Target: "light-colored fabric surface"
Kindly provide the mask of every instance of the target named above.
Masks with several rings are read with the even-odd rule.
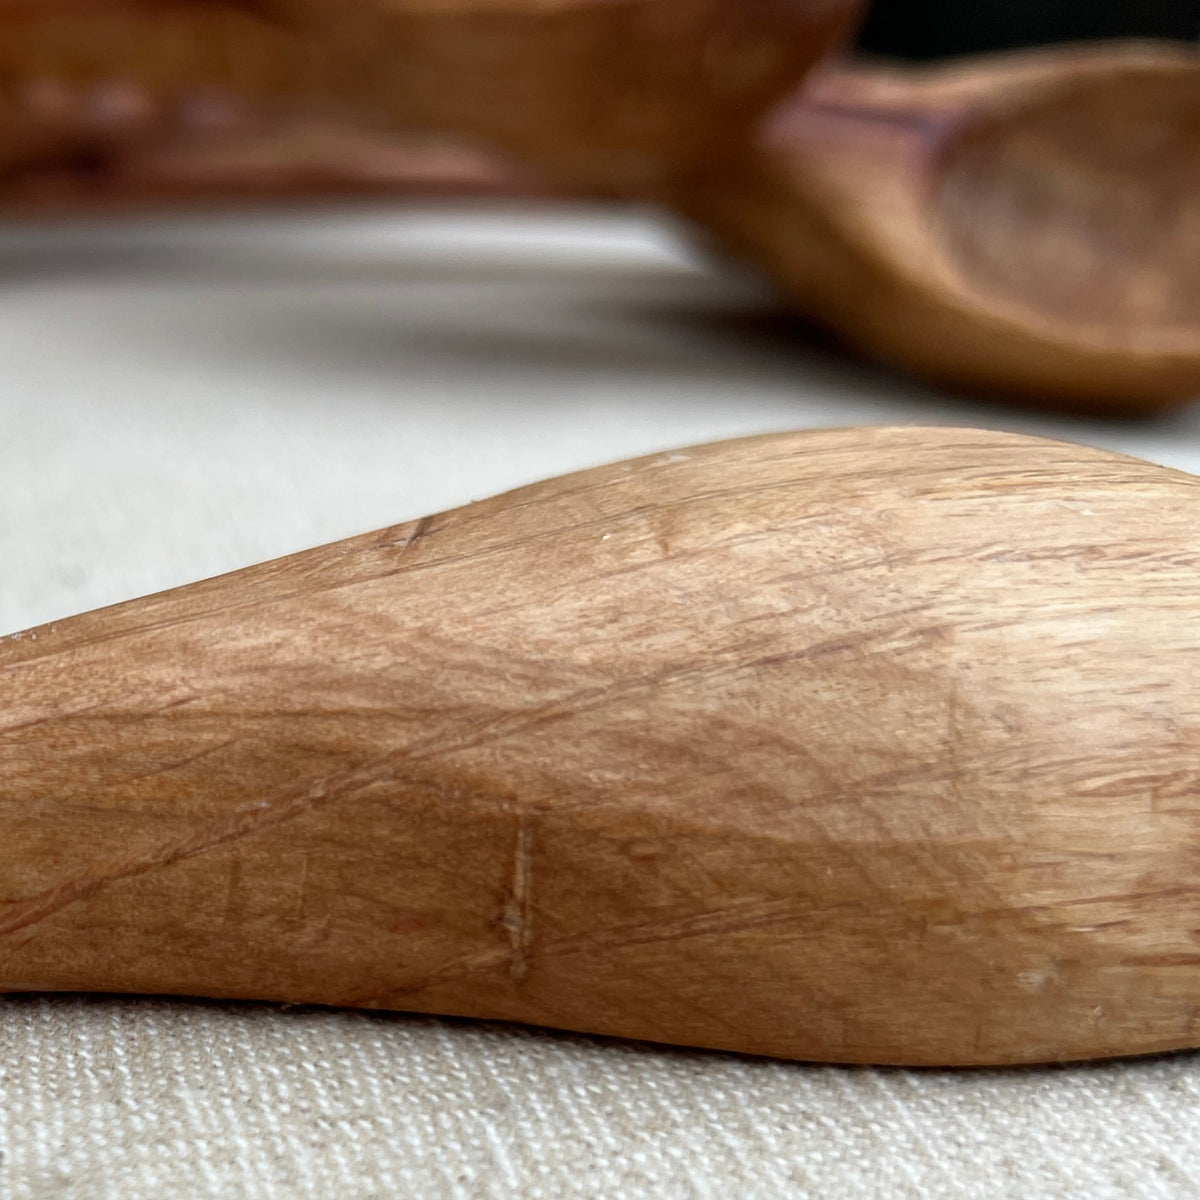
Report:
[[[1190,1058],[1043,1070],[955,1073],[814,1067],[411,1017],[184,1002],[75,999],[13,999],[0,1003],[1,1144],[10,1195],[22,1197],[228,1197],[232,1200],[432,1198],[552,1200],[639,1197],[769,1200],[794,1196],[948,1200],[1002,1197],[1108,1198],[1194,1196],[1200,1192],[1200,1073]]]
[[[942,396],[823,351],[782,320],[753,282],[710,274],[649,220],[582,212],[558,216],[401,214],[151,222],[113,230],[0,231],[0,631],[9,631],[482,497],[522,482],[633,454],[744,433],[811,425],[949,423],[1029,430],[1123,450],[1187,469],[1200,469],[1200,410],[1144,424],[1059,420]],[[0,1200],[191,1197],[876,1197],[1182,1197],[1200,1194],[1200,1059],[1185,1055],[1144,1062],[1019,1071],[956,1073],[820,1068],[421,1018],[155,1000],[16,997],[0,999]]]

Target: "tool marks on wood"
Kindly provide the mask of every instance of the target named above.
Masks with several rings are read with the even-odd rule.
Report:
[[[857,429],[756,438],[606,467],[95,614],[0,645],[0,678],[13,717],[0,742],[0,984],[358,1004],[537,1022],[586,1031],[800,1058],[915,1063],[991,1063],[1149,1052],[1187,1044],[1182,1014],[1200,991],[1194,881],[1200,842],[1199,486],[1194,478],[1110,454],[1028,438],[966,430]]]

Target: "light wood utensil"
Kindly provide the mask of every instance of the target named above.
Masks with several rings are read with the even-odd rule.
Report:
[[[1200,395],[1200,52],[1192,48],[1125,44],[1055,49],[925,69],[842,66],[822,73],[775,113],[738,160],[722,160],[678,190],[674,203],[781,284],[798,308],[867,354],[944,384],[1033,402],[1129,413],[1150,412]]]
[[[1200,1045],[1200,618],[1200,480],[1109,453],[1019,436],[950,429],[862,429],[756,437],[614,465],[0,640],[0,988],[91,990],[235,997],[458,1014],[800,1059],[911,1064],[997,1064],[1137,1054]]]

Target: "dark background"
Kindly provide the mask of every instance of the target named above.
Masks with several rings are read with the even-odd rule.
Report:
[[[860,48],[871,53],[911,59],[936,58],[1056,42],[1121,37],[1159,37],[1195,41],[1200,34],[1200,0],[877,0],[871,7],[860,40]]]

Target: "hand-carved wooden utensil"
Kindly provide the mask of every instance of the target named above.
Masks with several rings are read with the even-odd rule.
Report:
[[[1200,393],[1200,51],[1136,45],[1046,51],[921,70],[843,67],[823,74],[775,114],[739,162],[723,160],[678,191],[678,205],[779,281],[801,309],[871,355],[953,386],[1096,410],[1149,411]]]
[[[482,141],[554,171],[563,181],[638,191],[734,140],[847,30],[859,0],[353,0],[235,0],[165,4],[148,0],[0,0],[5,35],[0,44],[0,76],[18,121],[24,94],[58,88],[69,98],[120,81],[160,100],[197,87],[219,88],[247,98],[342,105],[403,128],[438,129]]]
[[[872,429],[770,436],[625,462],[0,641],[0,987],[196,994],[461,1014],[803,1059],[918,1064],[1007,1063],[1143,1053],[1200,1044],[1200,941],[1196,919],[1200,849],[1200,479],[1111,454],[1017,436],[962,430]]]

